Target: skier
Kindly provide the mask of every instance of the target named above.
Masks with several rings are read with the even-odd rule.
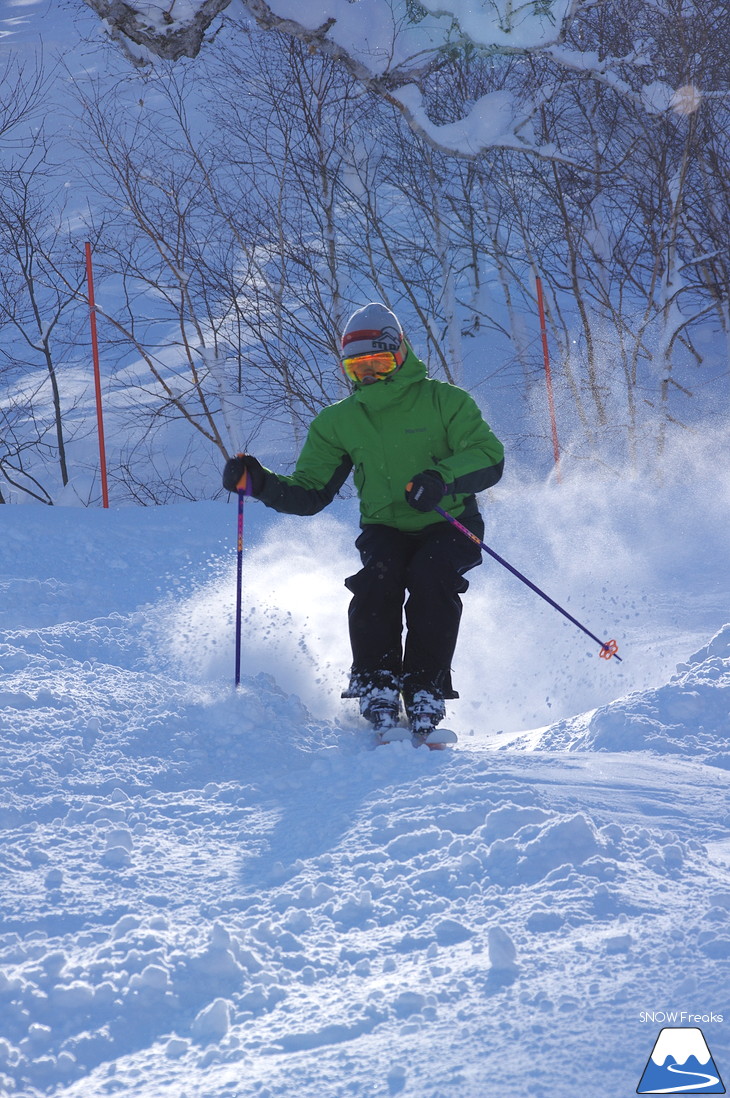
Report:
[[[441,504],[481,540],[485,528],[474,495],[494,485],[502,476],[504,448],[484,420],[474,400],[461,388],[427,377],[427,367],[413,352],[393,311],[375,301],[356,311],[346,323],[341,343],[341,369],[353,386],[351,395],[321,411],[313,421],[293,474],[285,477],[263,467],[251,453],[229,458],[223,473],[223,487],[233,492],[247,473],[247,491],[273,509],[287,514],[312,515],[329,505],[352,470],[360,502],[361,532],[356,542],[363,568],[344,582],[352,594],[348,617],[353,660],[346,697],[360,698],[360,712],[386,740],[399,738],[400,695],[414,736],[426,739],[445,716],[445,700],[459,697],[452,687],[451,671],[462,608],[460,596],[469,588],[464,574],[482,562],[479,548],[432,509]],[[402,645],[404,600],[407,637]]]

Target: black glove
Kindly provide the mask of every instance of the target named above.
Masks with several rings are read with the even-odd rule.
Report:
[[[446,492],[446,486],[440,474],[433,470],[428,470],[415,476],[410,484],[406,487],[405,497],[410,506],[421,512],[428,512],[434,509],[441,501]]]
[[[236,492],[244,473],[248,473],[247,484],[247,491],[254,496],[258,496],[263,487],[265,472],[258,460],[251,454],[238,454],[226,462],[223,473],[223,488],[230,492]]]

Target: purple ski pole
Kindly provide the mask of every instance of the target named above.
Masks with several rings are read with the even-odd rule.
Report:
[[[241,656],[242,612],[242,580],[243,558],[244,508],[244,500],[247,493],[247,474],[245,471],[237,486],[238,503],[237,522],[237,577],[236,600],[235,641],[235,685],[237,689],[240,685]]]
[[[618,645],[615,640],[603,642],[536,585],[482,541],[455,518],[437,505],[434,510],[488,554],[496,560],[575,625],[600,646],[599,654],[601,658],[608,660],[614,657],[621,663],[621,657],[617,655]]]

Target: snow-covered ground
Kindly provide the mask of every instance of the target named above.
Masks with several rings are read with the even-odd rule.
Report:
[[[575,630],[495,564],[473,573],[455,679],[464,696],[450,715],[462,738],[456,750],[435,754],[403,743],[375,749],[368,729],[338,696],[347,662],[343,577],[355,568],[353,507],[345,502],[317,520],[273,520],[255,501],[246,505],[244,681],[238,694],[232,689],[235,508],[222,502],[104,512],[78,508],[3,507],[0,546],[0,732],[1,768],[0,1081],[12,1097],[97,1098],[113,1094],[142,1098],[328,1098],[402,1095],[414,1098],[621,1098],[634,1093],[668,1011],[702,1030],[720,1074],[730,1076],[730,800],[730,628],[723,629],[728,581],[715,549],[727,517],[686,532],[694,565],[672,574],[673,547],[639,563],[613,530],[614,553],[565,564],[563,554],[581,535],[564,518],[588,487],[567,484],[507,494],[487,510],[491,543],[561,599],[592,628],[618,635],[624,662],[605,664]],[[563,515],[560,552],[539,554],[528,520],[549,498]],[[641,510],[625,487],[623,518]],[[545,683],[559,683],[554,703]]]

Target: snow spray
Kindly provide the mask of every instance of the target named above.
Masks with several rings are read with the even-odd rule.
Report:
[[[617,655],[618,647],[617,641],[613,640],[606,642],[602,641],[536,585],[482,541],[455,518],[437,505],[434,510],[519,579],[557,610],[585,634],[600,646],[599,654],[601,658],[608,660],[614,657],[621,663],[621,657]]]

